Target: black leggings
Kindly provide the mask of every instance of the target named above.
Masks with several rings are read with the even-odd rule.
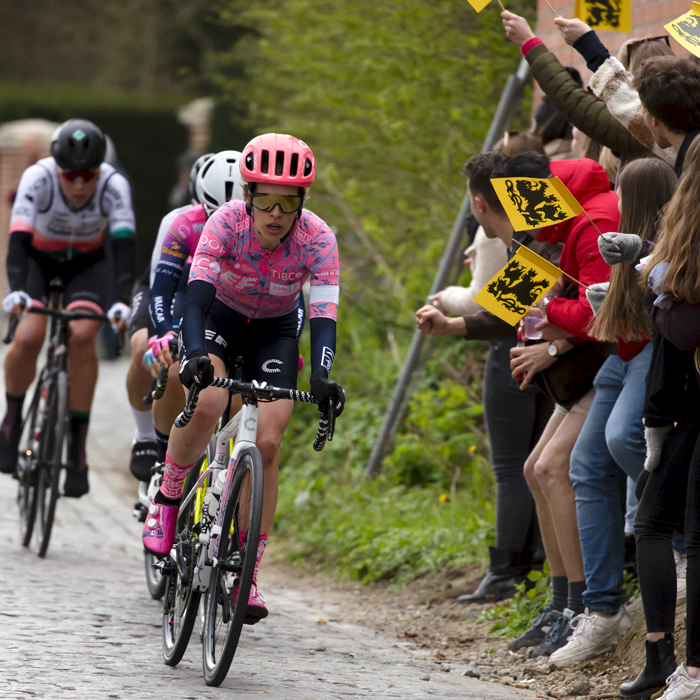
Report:
[[[534,501],[523,473],[524,463],[540,437],[552,413],[554,403],[543,393],[534,387],[521,391],[511,375],[510,362],[510,350],[518,341],[514,338],[492,342],[485,369],[483,402],[486,425],[490,444],[491,460],[497,482],[496,509],[496,547],[501,549],[532,554],[538,538],[538,527]]]
[[[635,521],[638,574],[648,632],[673,632],[675,619],[676,587],[676,571],[671,543],[674,530],[684,531],[687,555],[687,664],[700,668],[700,439],[700,420],[696,417],[694,421],[679,422],[666,437],[661,461],[655,471],[651,473],[644,489]]]

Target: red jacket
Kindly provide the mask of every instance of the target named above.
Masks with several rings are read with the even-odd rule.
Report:
[[[596,162],[586,158],[578,160],[550,161],[550,169],[553,175],[560,178],[595,223],[601,233],[618,231],[620,218],[617,194],[611,190],[606,171]],[[600,256],[597,243],[598,233],[583,213],[565,222],[542,229],[537,238],[552,243],[564,242],[559,267],[586,286],[609,280],[610,268]],[[547,306],[547,320],[581,339],[591,339],[587,331],[593,320],[593,314],[583,287],[579,286],[577,299],[553,298]]]

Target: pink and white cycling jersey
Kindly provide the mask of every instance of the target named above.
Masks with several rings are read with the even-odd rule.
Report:
[[[178,277],[186,262],[188,257],[193,256],[196,249],[207,218],[204,207],[200,204],[188,208],[178,214],[169,227],[162,241],[158,244],[158,261],[155,267],[154,273],[168,273],[172,269],[174,276]]]
[[[339,296],[339,265],[337,244],[333,231],[317,216],[305,208],[287,236],[274,251],[267,251],[261,247],[256,237],[252,217],[248,215],[243,201],[235,200],[224,205],[211,216],[203,231],[191,266],[190,281],[199,280],[211,283],[216,287],[216,298],[231,309],[251,319],[274,318],[293,312],[296,308],[299,291],[306,280],[310,276],[310,318],[328,318],[336,321]]]

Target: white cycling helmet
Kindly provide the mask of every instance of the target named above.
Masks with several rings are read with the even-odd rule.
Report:
[[[196,193],[196,180],[200,170],[207,160],[214,156],[214,153],[208,153],[198,157],[192,166],[190,172],[190,176],[189,189],[190,197],[196,204],[200,203]]]
[[[210,158],[202,167],[197,176],[196,183],[196,196],[204,207],[207,216],[211,216],[217,209],[231,199],[244,199],[239,165],[242,154],[237,151],[222,151]]]

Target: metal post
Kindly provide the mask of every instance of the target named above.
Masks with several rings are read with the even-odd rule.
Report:
[[[428,337],[415,330],[408,353],[395,387],[391,402],[386,413],[367,465],[364,476],[369,479],[376,477],[380,472],[383,459],[400,424],[409,398],[411,394],[410,387],[415,377],[427,358],[428,353],[421,359],[421,352]],[[529,77],[529,63],[522,57],[516,74],[509,76],[482,148],[482,153],[490,150],[506,129],[521,102],[525,85]],[[435,293],[444,287],[456,259],[462,251],[466,219],[470,212],[469,195],[465,195],[454,223],[451,234],[431,286],[429,294]]]

